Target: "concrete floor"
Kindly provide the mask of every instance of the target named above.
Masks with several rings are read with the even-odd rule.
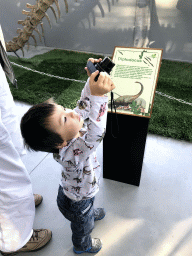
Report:
[[[103,249],[96,255],[103,256],[192,256],[192,171],[192,143],[189,143],[153,135],[148,135],[146,145],[140,187],[138,187],[102,178],[101,183],[100,190],[96,197],[95,207],[105,207],[107,213],[104,219],[95,223],[95,228],[92,233],[92,237],[99,237],[103,242]],[[22,159],[30,175],[33,186],[34,193],[38,193],[42,195],[44,199],[42,203],[36,210],[36,215],[34,224],[34,228],[47,228],[52,230],[53,234],[52,239],[46,247],[39,251],[31,253],[25,253],[20,255],[33,256],[37,255],[40,256],[73,256],[70,223],[62,216],[57,207],[56,200],[60,177],[60,165],[53,159],[52,154],[28,152]],[[19,120],[31,105],[19,102],[15,102],[18,110]],[[102,144],[98,149],[98,158],[102,167],[102,161],[103,149]],[[89,255],[86,253],[81,255]]]

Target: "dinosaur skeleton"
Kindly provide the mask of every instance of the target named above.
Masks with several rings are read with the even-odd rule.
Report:
[[[37,28],[37,27],[40,23],[42,30],[42,35],[44,38],[44,32],[42,20],[46,16],[51,28],[51,24],[50,19],[47,13],[46,13],[49,8],[53,11],[53,13],[57,22],[57,16],[54,8],[52,5],[54,2],[56,6],[58,11],[58,16],[60,19],[60,8],[58,2],[58,0],[36,0],[36,4],[32,5],[28,3],[27,2],[26,7],[30,9],[30,11],[23,10],[22,13],[23,14],[27,16],[24,20],[19,20],[18,23],[22,25],[24,29],[17,29],[18,36],[13,38],[12,41],[6,42],[6,48],[7,52],[15,52],[20,49],[22,50],[24,56],[23,48],[24,46],[28,41],[31,36],[35,41],[35,45],[37,45],[37,43],[36,39],[34,35],[32,35],[33,31],[37,32],[41,42],[41,34]],[[64,0],[65,4],[66,12],[68,12],[68,5],[67,0]]]
[[[32,37],[35,43],[35,46],[37,46],[37,42],[35,36],[32,34],[34,30],[38,34],[41,42],[41,35],[44,39],[44,29],[42,20],[45,16],[48,21],[51,28],[51,22],[49,17],[47,13],[46,13],[49,8],[51,9],[53,13],[56,20],[57,22],[57,19],[61,14],[59,5],[58,0],[36,0],[36,4],[34,5],[27,3],[26,6],[30,11],[23,10],[22,13],[23,14],[27,16],[24,20],[19,20],[18,23],[19,24],[23,26],[23,29],[18,28],[17,30],[18,36],[13,38],[10,42],[6,42],[6,51],[9,52],[14,52],[17,56],[16,51],[20,49],[21,49],[24,57],[24,53],[23,48],[27,42],[29,48],[29,44],[28,42],[30,37]],[[91,4],[92,8],[96,6],[100,9],[102,17],[104,17],[105,13],[100,1],[92,1]],[[68,13],[69,9],[68,2],[67,0],[62,0],[64,1],[66,13]],[[95,20],[96,18],[93,10],[91,10],[91,13],[93,17],[93,24],[95,27]],[[109,0],[107,0],[108,7],[109,13],[111,9],[111,4]],[[55,10],[53,6],[54,3],[57,7],[58,15],[58,17]],[[40,24],[42,31],[42,35],[39,31],[37,27]],[[113,0],[112,1],[112,5],[114,5],[115,1]],[[90,25],[90,22],[89,17],[85,17],[88,19]],[[86,0],[84,4],[86,7]],[[117,0],[116,0],[117,3],[119,1]],[[77,0],[73,1],[77,2]],[[90,11],[89,9],[88,14]]]

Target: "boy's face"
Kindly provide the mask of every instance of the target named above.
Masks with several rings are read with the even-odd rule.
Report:
[[[60,135],[64,141],[65,142],[61,145],[57,147],[59,148],[63,148],[62,147],[66,146],[68,141],[74,138],[76,138],[80,136],[80,134],[79,132],[82,127],[84,122],[80,115],[74,111],[69,109],[66,109],[60,105],[54,104],[55,108],[55,110],[48,120],[49,124],[49,128]]]

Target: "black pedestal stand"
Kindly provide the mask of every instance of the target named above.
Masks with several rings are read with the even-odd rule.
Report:
[[[117,114],[119,130],[118,136],[117,131],[116,117],[114,113],[108,113],[107,122],[106,134],[104,138],[103,145],[103,177],[109,179],[130,184],[132,185],[139,186],[140,182],[142,168],[146,139],[148,128],[149,118],[140,117],[128,115]],[[117,135],[117,138],[112,137],[112,132],[115,136]]]

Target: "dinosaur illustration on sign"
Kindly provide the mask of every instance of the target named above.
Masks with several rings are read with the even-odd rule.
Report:
[[[115,99],[115,104],[117,107],[120,106],[128,106],[130,104],[135,100],[142,94],[144,87],[142,83],[140,82],[136,82],[134,83],[139,83],[141,85],[141,89],[139,93],[135,95],[124,95],[119,97]]]

